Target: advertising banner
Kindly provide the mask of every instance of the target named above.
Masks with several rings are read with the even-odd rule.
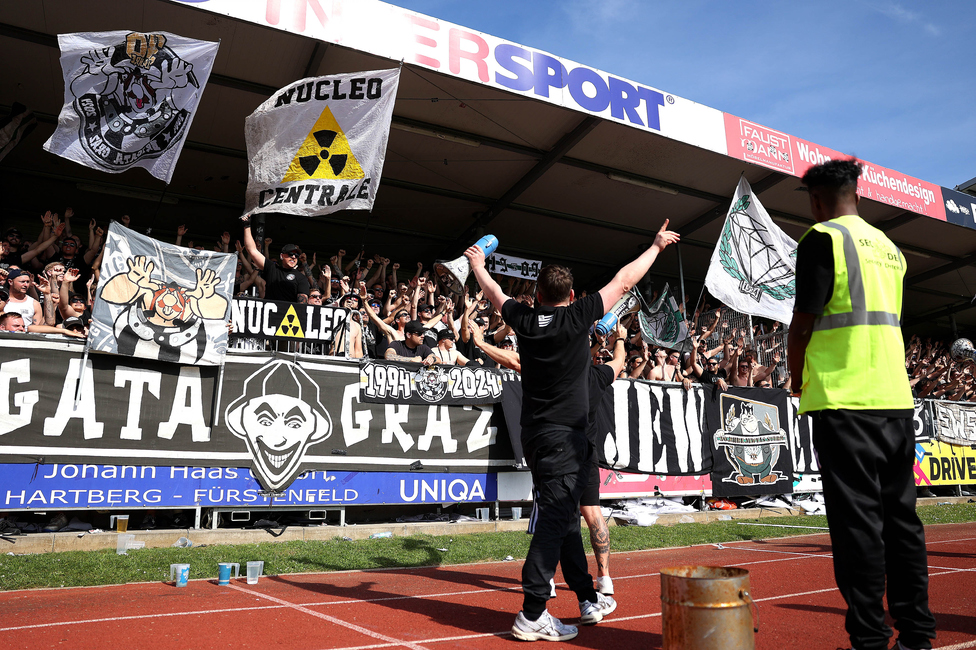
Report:
[[[247,298],[235,298],[232,303],[232,334],[251,338],[320,343],[331,343],[345,325],[348,311],[342,308]]]
[[[129,509],[150,508],[239,507],[243,509],[269,507],[272,502],[254,475],[247,468],[174,466],[126,466],[91,464],[37,464],[0,464],[0,510],[111,508]],[[428,474],[377,472],[311,471],[300,476],[273,501],[275,507],[343,506],[347,505],[482,502],[494,501],[497,493],[496,474],[478,473],[451,474],[435,473]]]
[[[549,53],[375,0],[255,0],[247,3],[239,0],[178,0],[197,8],[265,26],[407,63],[448,75],[661,135],[722,154],[726,152],[723,113],[703,105]]]
[[[672,476],[628,473],[612,470],[600,469],[601,480],[600,493],[601,499],[627,498],[656,495],[671,496],[687,496],[710,495],[712,487],[711,478],[709,474],[683,476]]]
[[[496,369],[436,364],[426,367],[419,363],[369,360],[360,363],[360,402],[367,403],[462,405],[473,405],[501,402],[502,386],[502,374]]]
[[[976,445],[976,404],[951,402],[934,400],[929,402],[932,415],[933,437],[944,443],[965,446],[971,446]]]
[[[970,447],[944,443],[936,440],[925,442],[916,442],[916,451],[915,482],[918,486],[970,484],[976,484],[976,451]]]
[[[724,117],[728,156],[750,162],[800,178],[811,167],[829,160],[851,157],[839,152],[727,113]],[[938,186],[862,160],[864,164],[863,172],[858,184],[858,194],[863,197],[937,219],[945,222],[946,215],[942,202],[942,189]]]
[[[219,43],[195,40],[164,32],[113,31],[65,34],[58,35],[64,81],[64,104],[59,115],[57,129],[44,146],[45,150],[83,165],[111,173],[119,173],[134,167],[143,167],[157,178],[169,183],[216,58]]]
[[[171,465],[176,461],[204,467],[248,467],[266,489],[281,490],[304,471],[321,470],[460,472],[493,471],[516,464],[507,439],[496,440],[491,407],[359,403],[359,368],[356,362],[289,356],[288,360],[261,355],[229,355],[218,380],[218,367],[180,365],[100,355],[90,356],[82,379],[81,400],[75,402],[82,352],[80,344],[54,343],[24,335],[2,334],[0,340],[0,446],[0,461],[17,462],[103,463],[107,459],[126,465]]]
[[[952,223],[970,228],[976,228],[976,197],[944,187],[941,188],[945,211],[946,220]]]

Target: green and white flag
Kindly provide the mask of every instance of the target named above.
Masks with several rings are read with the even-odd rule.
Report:
[[[674,297],[670,293],[669,287],[666,283],[663,290],[653,305],[647,310],[640,310],[638,317],[642,337],[648,344],[683,351],[690,350],[690,341],[687,321],[679,309]]]
[[[719,240],[712,255],[705,282],[710,293],[729,307],[741,313],[768,318],[785,323],[791,322],[795,296],[795,260],[797,243],[784,233],[772,220],[743,175],[739,182]]]

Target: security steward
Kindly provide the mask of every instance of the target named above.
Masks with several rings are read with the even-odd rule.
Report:
[[[831,160],[809,169],[802,179],[808,190],[812,214],[818,223],[803,235],[797,247],[795,312],[787,340],[791,375],[802,380],[799,411],[812,416],[814,445],[819,459],[832,548],[836,584],[847,604],[846,627],[854,650],[887,649],[892,632],[885,622],[883,599],[887,591],[889,611],[899,632],[898,650],[930,648],[936,625],[928,604],[928,576],[924,529],[915,511],[913,403],[904,362],[904,345],[900,324],[905,261],[901,251],[879,230],[858,217],[857,182],[862,170],[857,160]]]

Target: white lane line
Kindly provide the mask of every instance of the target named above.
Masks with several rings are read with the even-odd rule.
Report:
[[[276,609],[281,609],[283,606],[273,605],[267,606],[254,606],[222,609],[204,610],[185,612],[157,613],[142,615],[133,615],[74,621],[53,622],[0,628],[0,632],[15,631],[67,625],[75,625],[87,623],[113,622],[153,618],[215,614],[234,612]]]
[[[236,585],[231,583],[230,587],[243,593],[268,600],[275,603],[312,616],[385,642],[395,646],[402,646],[416,650],[427,650],[422,646],[408,641],[397,639],[364,627],[310,609],[270,595]]]
[[[960,643],[949,646],[942,646],[933,650],[964,650],[970,648],[976,647],[976,640],[973,641]]]

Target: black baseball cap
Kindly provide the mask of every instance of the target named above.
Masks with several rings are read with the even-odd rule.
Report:
[[[456,338],[454,332],[449,329],[443,329],[438,332],[437,337],[437,342],[447,339],[454,341]]]
[[[65,329],[71,329],[75,327],[79,328],[83,330],[84,328],[84,323],[80,318],[76,317],[70,317],[65,319],[62,324]]]
[[[281,248],[281,253],[288,254],[294,252],[301,253],[301,249],[297,245],[293,244],[286,244]]]
[[[85,302],[84,296],[82,294],[75,292],[69,292],[69,303],[78,301]]]
[[[422,334],[426,331],[421,321],[417,320],[412,320],[406,324],[404,329],[405,333]]]
[[[418,309],[418,311],[430,311],[435,310],[433,306],[429,304],[423,304],[425,305],[421,305]]]
[[[0,300],[7,301],[9,300],[9,294],[7,290],[5,289],[0,289]]]
[[[16,227],[12,227],[5,230],[3,234],[3,238],[7,238],[10,234],[15,234],[19,237],[22,237],[21,233]]]

